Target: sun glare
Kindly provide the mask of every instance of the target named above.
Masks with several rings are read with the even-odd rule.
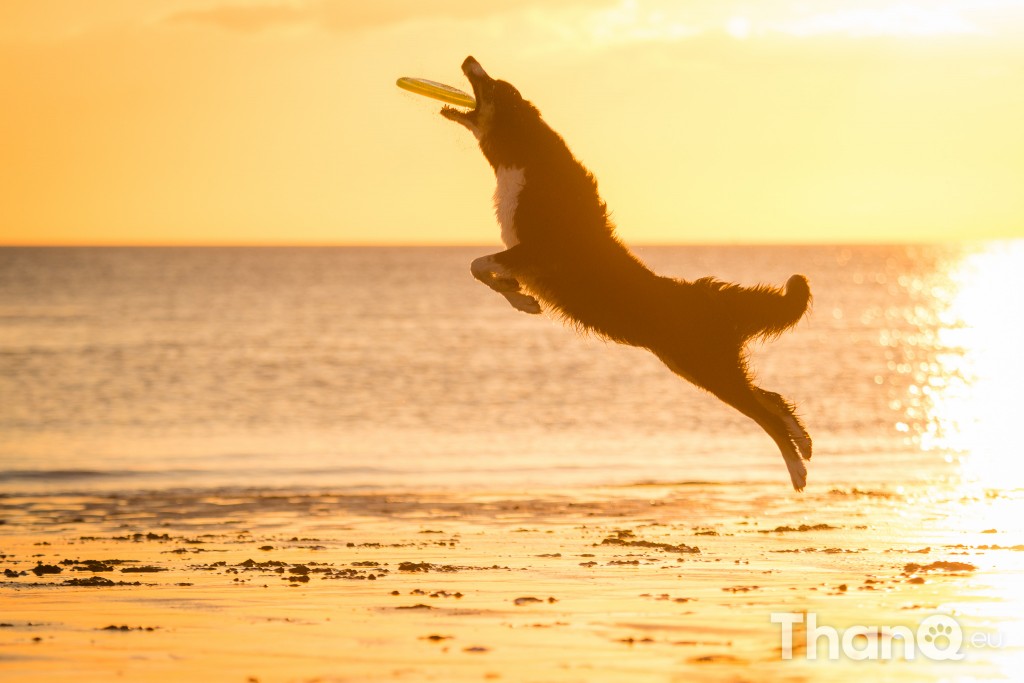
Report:
[[[897,4],[889,6],[868,8],[858,7],[796,17],[780,22],[776,27],[779,32],[802,37],[826,34],[843,34],[857,37],[880,36],[926,36],[979,33],[980,29],[970,21],[955,7],[935,7],[928,5]]]
[[[812,6],[793,6],[780,3],[750,6],[731,3],[708,3],[682,6],[676,2],[624,0],[615,5],[591,11],[588,36],[596,43],[678,40],[695,34],[722,32],[737,40],[772,34],[806,37],[825,35],[844,35],[854,37],[900,36],[925,36],[979,34],[986,31],[969,15],[979,7],[966,3],[944,3],[940,6],[930,3],[834,3]]]
[[[1024,241],[994,244],[984,250],[967,254],[949,276],[952,296],[947,309],[941,314],[936,343],[936,370],[915,390],[929,397],[929,412],[921,444],[924,449],[954,454],[960,461],[964,483],[999,489],[1006,489],[1024,486],[1024,463],[1019,446],[1020,390],[1024,383],[1024,360],[1019,342],[1024,336],[1024,318],[1018,294],[1024,289]]]

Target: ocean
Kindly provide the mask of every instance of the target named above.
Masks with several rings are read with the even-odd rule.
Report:
[[[0,493],[287,487],[336,490],[521,489],[693,482],[762,482],[785,493],[790,483],[781,457],[769,437],[745,417],[671,374],[651,354],[579,334],[549,317],[524,315],[469,276],[469,262],[494,248],[263,248],[0,248]],[[808,275],[814,296],[813,311],[798,327],[772,343],[752,346],[751,360],[761,385],[796,402],[816,445],[808,482],[811,488],[948,480],[1024,481],[1017,466],[1019,402],[1024,246],[1019,241],[951,245],[647,247],[636,252],[658,272],[691,279],[711,275],[744,284],[783,283],[795,271]]]

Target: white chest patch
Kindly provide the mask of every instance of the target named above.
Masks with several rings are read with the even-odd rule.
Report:
[[[495,211],[501,230],[501,238],[507,249],[519,243],[515,225],[515,215],[521,191],[525,184],[525,173],[524,168],[501,166],[496,171],[497,185],[494,196]]]

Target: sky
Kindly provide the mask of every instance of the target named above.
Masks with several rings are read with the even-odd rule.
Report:
[[[421,76],[469,89],[458,67],[467,55],[474,55],[491,75],[509,81],[533,102],[597,178],[623,240],[632,243],[814,243],[905,242],[1024,237],[1024,0],[486,0],[88,0],[3,0],[0,4],[0,244],[486,244],[499,242],[492,204],[494,177],[468,131],[437,116],[439,103],[395,88],[397,76]]]

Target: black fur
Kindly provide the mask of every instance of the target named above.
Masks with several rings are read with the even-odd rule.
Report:
[[[656,275],[619,241],[592,174],[575,158],[561,137],[544,122],[538,110],[507,82],[491,79],[471,56],[462,65],[477,98],[477,108],[467,112],[445,107],[441,114],[471,129],[496,174],[503,168],[522,169],[524,179],[514,211],[509,249],[474,262],[474,275],[505,296],[519,309],[532,313],[541,312],[540,302],[572,325],[618,342],[649,349],[677,374],[708,391],[757,422],[774,439],[787,463],[794,488],[802,490],[807,479],[803,459],[811,458],[811,440],[788,400],[755,386],[746,361],[746,344],[753,339],[770,339],[796,324],[807,311],[811,296],[805,276],[792,275],[784,289],[765,285],[750,288],[706,278],[690,282]]]

